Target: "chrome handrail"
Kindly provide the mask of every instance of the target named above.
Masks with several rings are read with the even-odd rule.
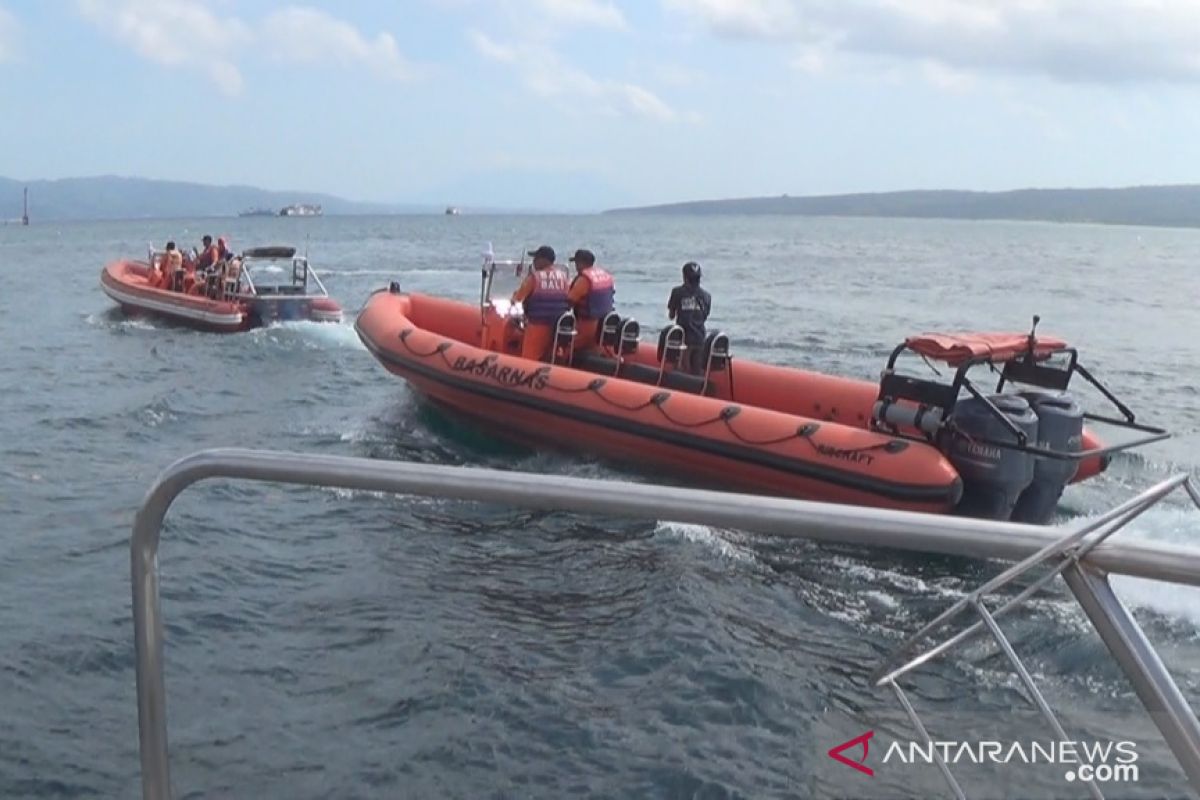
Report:
[[[559,477],[549,483],[539,474],[347,457],[236,449],[212,449],[196,453],[172,463],[156,479],[135,516],[130,545],[143,797],[157,800],[171,798],[163,662],[163,624],[159,596],[158,551],[163,520],[174,499],[189,485],[208,478],[230,478],[503,503],[538,509],[628,516],[734,528],[761,533],[829,542],[1020,562],[1038,554],[1062,555],[1057,546],[1089,523],[1063,529],[619,481]],[[1062,575],[1162,732],[1195,789],[1200,790],[1200,724],[1136,622],[1112,592],[1106,572],[1200,587],[1200,551],[1155,544],[1104,542],[1074,558]],[[1130,518],[1130,503],[1102,518],[1116,523]],[[1185,477],[1167,482],[1183,486],[1199,505],[1200,493]]]

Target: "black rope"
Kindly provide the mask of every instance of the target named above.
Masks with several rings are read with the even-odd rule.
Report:
[[[667,421],[680,428],[697,429],[722,421],[730,434],[743,443],[754,446],[761,446],[781,444],[797,438],[807,441],[814,451],[820,452],[820,446],[812,437],[820,427],[812,423],[804,423],[797,430],[785,435],[769,439],[757,440],[747,438],[737,431],[732,422],[740,410],[738,406],[727,406],[711,418],[689,423],[674,418],[664,406],[671,395],[665,392],[658,392],[642,403],[634,405],[626,405],[608,397],[601,391],[607,382],[602,378],[598,378],[581,387],[563,387],[547,382],[546,388],[565,394],[579,394],[590,391],[608,405],[629,412],[637,412],[653,405]],[[445,352],[452,346],[450,342],[442,342],[426,354],[416,351],[407,342],[407,331],[399,337],[401,342],[410,353],[420,358],[427,358],[438,354],[448,367],[453,365]],[[890,453],[899,451],[896,446],[897,442],[893,440],[855,448],[836,448],[841,453],[854,454],[882,450]]]
[[[446,355],[446,353],[453,343],[442,341],[435,348],[427,353],[422,353],[413,349],[411,345],[407,342],[407,338],[412,329],[407,329],[398,337],[400,341],[411,354],[419,358],[427,358],[435,355],[439,355],[447,366],[452,367],[452,363]]]
[[[606,397],[597,389],[595,394],[603,401],[614,407],[627,411],[639,411],[651,405],[656,405],[654,398],[649,399],[643,403],[635,406],[628,406],[612,400]]]
[[[799,432],[793,432],[786,435],[771,439],[759,440],[752,440],[745,437],[735,430],[728,419],[726,421],[726,427],[735,438],[744,443],[756,446],[772,445],[786,442],[799,436]]]
[[[681,422],[673,418],[666,410],[661,403],[655,403],[663,417],[673,424],[680,427],[691,429],[703,427],[722,420],[727,418],[724,412],[720,413],[709,419],[693,423],[687,423]]]

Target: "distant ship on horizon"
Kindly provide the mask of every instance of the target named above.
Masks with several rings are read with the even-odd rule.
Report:
[[[323,211],[321,205],[317,204],[293,204],[280,209],[279,216],[323,216]]]
[[[453,206],[448,206],[445,210],[445,215],[459,215],[460,211],[457,207]]]
[[[261,208],[250,208],[239,212],[237,216],[241,217],[270,216],[276,216],[276,212],[272,209],[259,207]]]

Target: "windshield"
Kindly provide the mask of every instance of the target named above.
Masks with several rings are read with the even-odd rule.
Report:
[[[532,265],[514,261],[497,261],[492,263],[492,277],[488,300],[499,300],[508,301],[519,286]]]

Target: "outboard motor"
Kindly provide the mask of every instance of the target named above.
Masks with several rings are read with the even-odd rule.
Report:
[[[1028,452],[974,440],[985,439],[1017,444],[1018,440],[982,401],[973,397],[957,401],[953,414],[954,425],[961,435],[951,435],[945,448],[947,456],[962,478],[965,493],[956,511],[967,516],[1008,521],[1020,496],[1034,479],[1035,459]],[[988,398],[1026,437],[1029,444],[1037,441],[1038,421],[1027,400],[1013,394],[999,394]]]
[[[1044,449],[1073,453],[1080,452],[1082,445],[1084,410],[1068,392],[1028,391],[1020,393],[1030,404],[1038,419],[1038,446]],[[1035,455],[1034,480],[1021,495],[1012,514],[1013,521],[1042,525],[1050,519],[1067,484],[1075,475],[1079,466],[1078,460],[1058,459]]]

